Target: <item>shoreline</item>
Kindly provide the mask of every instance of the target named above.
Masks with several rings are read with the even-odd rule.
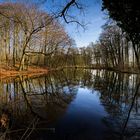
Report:
[[[32,66],[27,69],[29,70],[19,71],[18,71],[14,68],[10,68],[6,69],[6,67],[4,68],[5,67],[0,67],[0,78],[3,79],[12,77],[23,76],[28,75],[29,76],[33,76],[38,75],[47,74],[49,70],[47,69],[49,68],[43,67],[38,67]]]
[[[0,65],[0,79],[4,79],[14,77],[12,78],[19,76],[26,76],[26,75],[30,77],[39,75],[48,74],[49,71],[54,71],[63,69],[68,68],[80,68],[84,69],[82,68],[87,69],[101,69],[99,70],[103,69],[111,71],[124,73],[133,74],[139,74],[139,72],[137,71],[124,70],[120,70],[113,68],[109,67],[111,68],[100,67],[96,67],[80,66],[74,66],[64,67],[66,66],[62,67],[54,68],[50,69],[47,67],[31,66],[28,67],[28,70],[20,71],[16,70],[16,68],[11,67],[7,67],[2,65],[1,67]]]

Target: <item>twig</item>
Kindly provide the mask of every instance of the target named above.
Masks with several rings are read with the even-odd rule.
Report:
[[[24,133],[20,139],[21,140],[23,140],[24,137],[30,129],[30,125],[31,127],[36,120],[37,119],[37,115],[33,120],[29,125],[29,126]]]

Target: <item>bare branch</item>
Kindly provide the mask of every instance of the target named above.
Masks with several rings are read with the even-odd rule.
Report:
[[[74,4],[75,4],[75,1],[77,0],[72,0],[68,3],[67,4],[63,9],[61,12],[61,15],[59,16],[64,17],[68,9]]]
[[[77,9],[82,10],[83,8],[80,4],[76,2],[78,0],[71,0],[70,2],[66,4],[66,5],[59,14],[58,17],[63,17],[64,20],[67,24],[72,23],[77,23],[79,25],[84,28],[85,25],[81,23],[77,20],[73,18],[71,21],[71,19],[69,20],[66,18],[71,16],[68,16],[68,10],[71,8],[69,7],[76,6]]]

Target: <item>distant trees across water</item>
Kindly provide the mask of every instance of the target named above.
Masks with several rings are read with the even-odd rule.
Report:
[[[88,46],[79,48],[76,47],[75,42],[68,34],[60,23],[56,18],[55,15],[50,15],[44,11],[40,10],[36,5],[32,4],[16,3],[8,2],[0,4],[0,65],[4,65],[14,67],[20,71],[29,69],[27,68],[32,65],[39,66],[46,66],[51,68],[64,67],[79,67],[102,68],[109,68],[117,70],[132,71],[140,71],[140,50],[138,38],[139,33],[135,36],[132,32],[124,29],[125,26],[122,21],[122,28],[114,22],[104,25],[102,32],[97,43],[90,43]],[[107,6],[103,6],[107,10],[108,3],[107,2]]]

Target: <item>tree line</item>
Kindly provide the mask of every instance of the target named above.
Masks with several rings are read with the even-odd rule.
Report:
[[[79,8],[77,4],[77,0],[71,0],[70,3],[66,3],[66,5],[58,15],[53,15],[46,12],[42,10],[35,4],[12,2],[2,3],[0,6],[0,43],[1,41],[0,50],[0,63],[9,66],[15,67],[19,70],[26,70],[29,65],[43,66],[52,67],[68,67],[72,66],[76,67],[107,68],[111,68],[118,70],[122,69],[128,71],[140,70],[140,66],[139,31],[139,13],[140,13],[138,8],[134,9],[135,4],[128,2],[123,2],[119,1],[117,8],[115,5],[115,0],[112,3],[112,7],[111,7],[111,2],[109,3],[105,0],[103,0],[103,9],[108,10],[108,14],[114,21],[104,25],[98,41],[99,42],[93,43],[91,42],[88,46],[79,48],[76,47],[75,42],[68,34],[65,30],[63,26],[56,17],[62,17],[66,23],[69,22],[67,18],[67,11],[73,4]],[[120,8],[119,12],[120,14],[116,13]],[[123,14],[123,10],[126,12]],[[123,18],[119,15],[123,15]],[[129,14],[129,19],[127,18]],[[79,23],[78,21],[75,23]]]
[[[67,58],[68,61],[65,61],[66,65],[79,67],[81,66],[95,68],[108,68],[116,70],[131,71],[137,71],[139,70],[139,66],[137,62],[137,59],[139,59],[140,53],[138,46],[139,45],[135,45],[136,49],[137,50],[134,50],[132,41],[129,38],[126,32],[124,32],[119,26],[115,25],[117,24],[113,21],[110,22],[112,23],[106,24],[102,27],[102,31],[99,37],[99,40],[95,43],[91,42],[88,46],[79,48],[70,48],[68,53]]]
[[[72,40],[67,33],[64,28],[57,19],[43,11],[42,11],[35,5],[19,3],[2,3],[0,6],[0,43],[1,41],[0,50],[1,48],[0,55],[0,62],[6,64],[9,66],[11,65],[18,68],[18,70],[22,70],[27,69],[27,66],[31,64],[40,65],[47,65],[47,62],[49,58],[53,57],[53,56],[55,52],[64,48],[68,48],[72,46]]]

